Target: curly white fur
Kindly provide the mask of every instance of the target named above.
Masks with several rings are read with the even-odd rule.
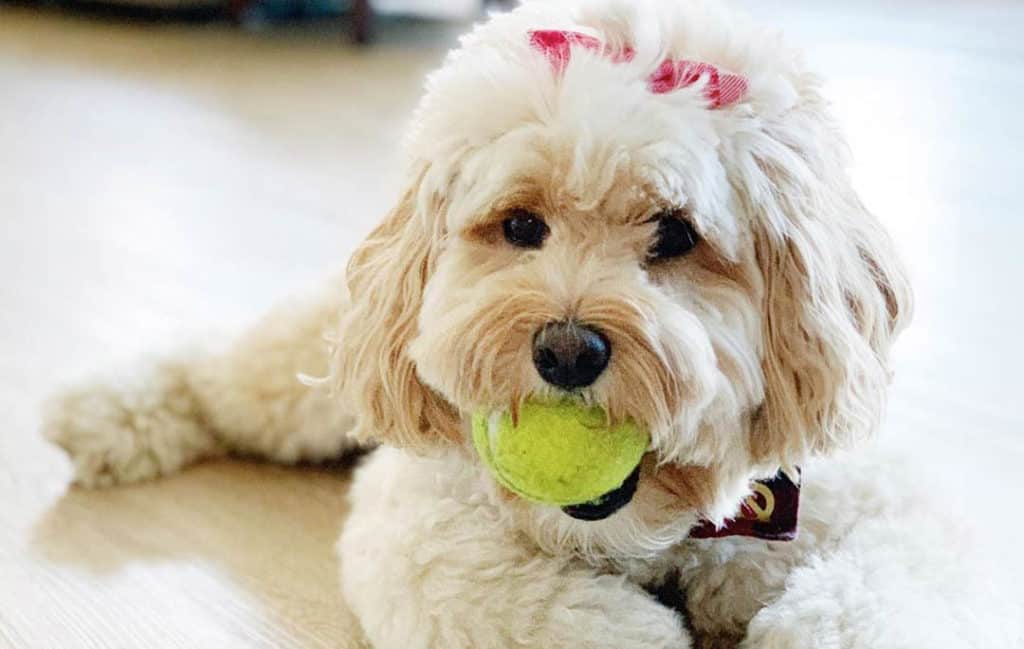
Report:
[[[224,353],[167,361],[129,388],[91,384],[52,401],[46,430],[73,458],[79,483],[95,485],[152,478],[214,453],[255,453],[283,461],[334,456],[368,439],[384,444],[355,475],[352,511],[339,543],[344,593],[377,649],[729,647],[1009,647],[1021,642],[1020,610],[990,586],[966,534],[900,469],[873,454],[825,459],[873,432],[883,411],[890,345],[910,315],[910,290],[887,236],[849,187],[843,146],[813,77],[779,39],[710,1],[573,0],[528,3],[475,29],[430,79],[409,137],[409,185],[398,205],[351,257],[345,286],[306,306],[282,308]],[[540,325],[572,317],[604,330],[615,351],[606,373],[577,397],[644,424],[653,438],[634,500],[614,516],[598,522],[580,522],[553,508],[524,503],[494,485],[466,443],[466,417],[477,409],[516,408],[525,399],[552,395],[531,363],[530,340]],[[797,463],[805,468],[802,537],[789,545],[751,540],[687,540],[688,531],[701,518],[719,522],[734,514],[753,480]],[[711,109],[699,84],[655,96],[644,81],[666,56],[704,61],[747,77],[749,90],[739,103]],[[571,29],[637,52],[628,62],[581,49],[557,72],[527,40],[530,29]],[[682,259],[652,266],[645,258],[654,230],[649,217],[668,207],[684,212],[702,236],[697,250]],[[544,217],[551,233],[540,250],[521,251],[502,240],[501,220],[517,207]],[[686,594],[684,611],[670,609],[648,593],[673,584]],[[323,375],[333,391],[305,388],[295,374]],[[333,316],[330,351],[319,335]]]

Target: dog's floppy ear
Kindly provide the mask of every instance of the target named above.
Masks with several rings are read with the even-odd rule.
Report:
[[[433,270],[443,231],[440,198],[420,196],[419,182],[405,193],[400,202],[355,251],[349,261],[346,279],[350,301],[341,317],[341,324],[332,351],[332,378],[345,406],[352,408],[357,419],[352,435],[360,439],[371,439],[398,446],[423,448],[459,438],[459,417],[447,402],[419,380],[414,363],[408,356],[408,345],[416,334],[424,286]]]
[[[870,434],[877,427],[890,377],[888,359],[890,344],[910,317],[911,295],[907,279],[886,232],[855,196],[845,166],[845,146],[813,87],[798,106],[763,124],[744,149],[747,158],[741,166],[748,208],[755,218],[755,250],[764,281],[763,368],[765,379],[765,403],[753,422],[751,453],[757,461],[793,464],[809,453],[822,453]]]

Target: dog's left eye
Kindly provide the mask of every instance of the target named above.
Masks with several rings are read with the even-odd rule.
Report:
[[[666,210],[656,215],[651,221],[658,223],[655,238],[648,252],[648,259],[652,261],[682,256],[690,252],[696,246],[700,239],[693,227],[682,215],[679,210]]]
[[[545,222],[536,214],[524,209],[517,209],[512,211],[502,223],[505,239],[514,246],[524,248],[540,248],[549,233],[549,229]]]

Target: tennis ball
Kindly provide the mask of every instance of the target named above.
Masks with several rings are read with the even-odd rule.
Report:
[[[592,501],[621,486],[639,463],[648,445],[649,436],[629,420],[609,428],[605,411],[596,407],[587,408],[566,402],[547,403],[527,402],[520,409],[516,426],[508,413],[478,414],[473,417],[473,439],[480,456],[501,484],[529,501],[560,506],[577,505]]]

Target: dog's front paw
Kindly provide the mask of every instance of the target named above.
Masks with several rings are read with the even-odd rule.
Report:
[[[182,368],[167,364],[154,367],[130,381],[85,384],[56,395],[44,405],[44,435],[65,451],[73,463],[76,483],[90,488],[146,480],[172,472],[199,457],[210,455],[218,451],[217,443],[205,428],[200,411]]]
[[[690,649],[692,644],[679,613],[660,604],[621,577],[612,575],[594,575],[585,580],[570,579],[560,596],[550,603],[550,617],[543,634],[547,636],[538,646],[583,647],[590,649]]]

